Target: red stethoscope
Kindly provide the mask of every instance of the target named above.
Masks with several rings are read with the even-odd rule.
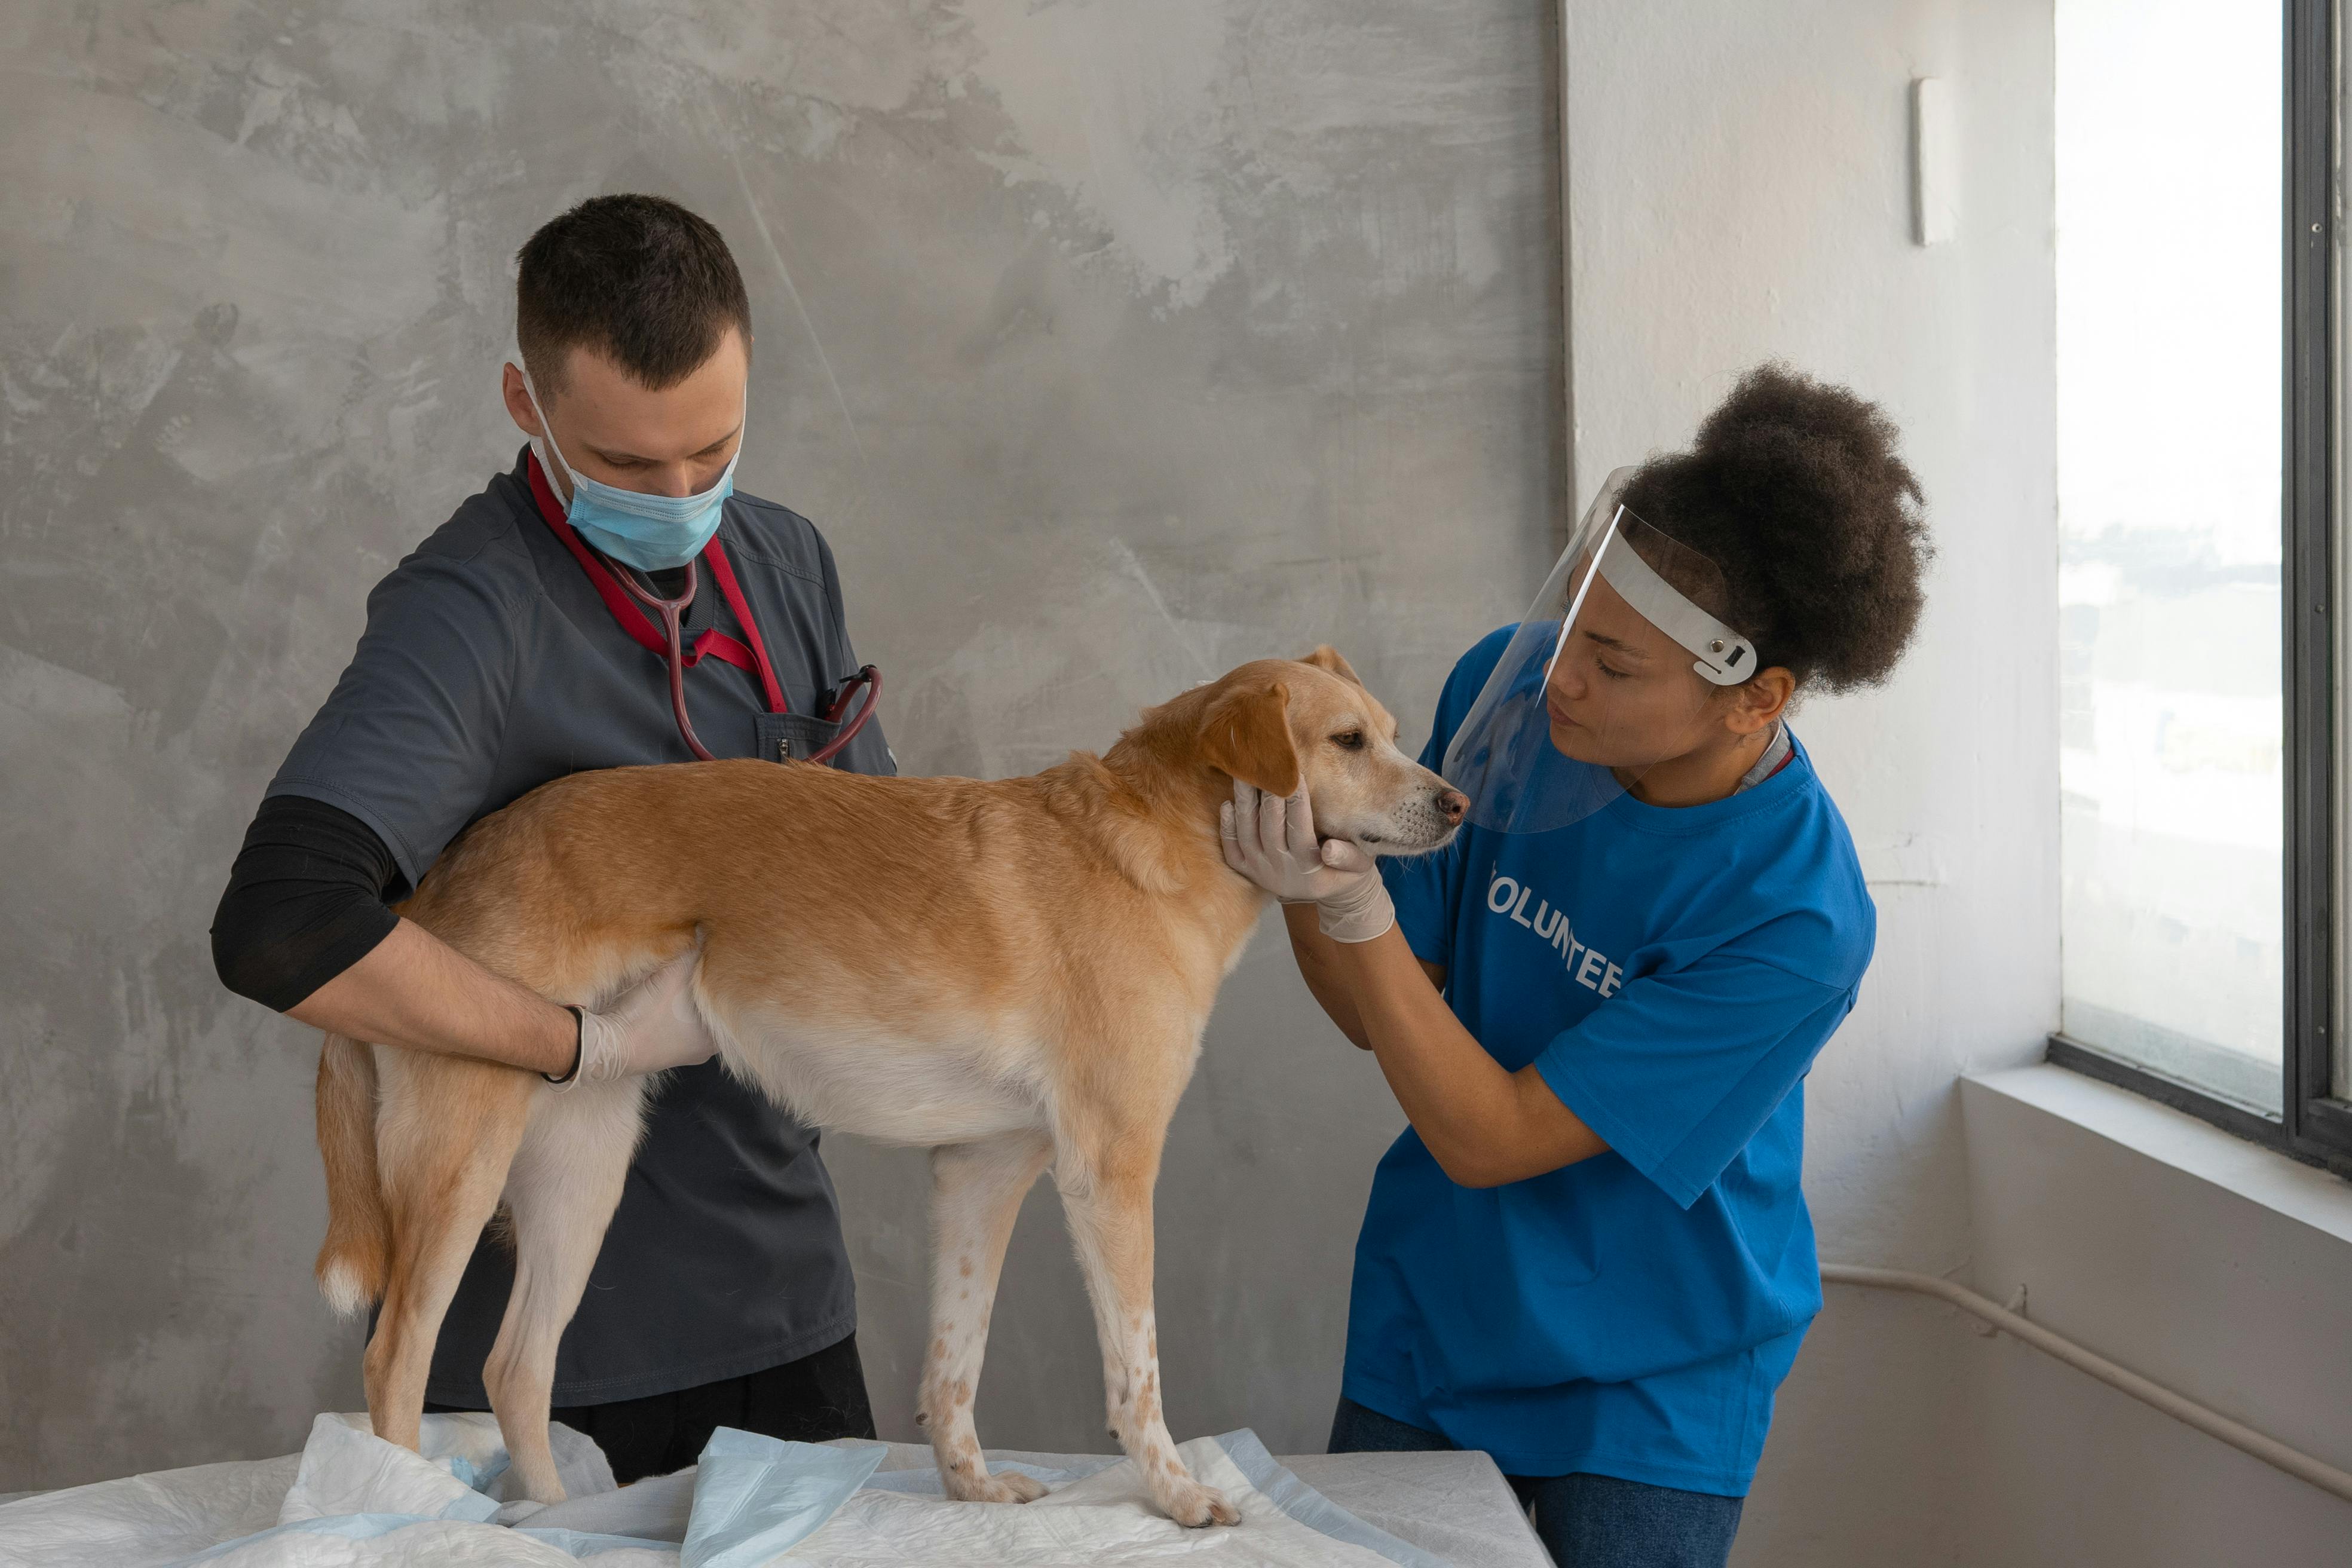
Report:
[[[712,627],[702,632],[690,650],[683,646],[681,618],[697,594],[699,563],[688,562],[682,589],[676,598],[662,598],[637,582],[632,571],[595,552],[568,522],[566,509],[553,492],[534,451],[527,464],[530,486],[543,520],[579,563],[618,625],[641,646],[666,658],[674,716],[681,737],[697,759],[717,760],[697,737],[688,714],[683,677],[685,668],[709,655],[758,677],[771,714],[790,711],[723,544],[714,536],[703,552],[727,605],[749,643]],[[869,663],[844,683],[821,715],[825,723],[841,723],[852,700],[862,688],[866,699],[838,733],[803,760],[818,763],[831,763],[875,713],[882,684],[879,671]],[[658,639],[631,600],[659,615],[665,634]]]

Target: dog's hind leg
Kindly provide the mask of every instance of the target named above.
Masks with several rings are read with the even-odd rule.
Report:
[[[576,1310],[622,1191],[640,1131],[641,1079],[621,1085],[590,1087],[541,1103],[514,1159],[505,1191],[517,1255],[514,1281],[500,1329],[484,1369],[484,1381],[524,1496],[545,1504],[565,1498],[550,1447],[549,1423],[551,1389],[560,1339]]]
[[[378,1119],[378,1158],[391,1235],[390,1268],[379,1319],[363,1360],[364,1385],[375,1435],[414,1449],[418,1446],[426,1381],[437,1332],[482,1229],[492,1215],[529,1113],[530,1079],[510,1069],[455,1058],[388,1052],[380,1061],[384,1094]]]
[[[933,1335],[921,1378],[919,1421],[928,1428],[947,1494],[961,1501],[1025,1502],[1044,1494],[1044,1487],[1015,1472],[991,1477],[982,1458],[972,1415],[991,1313],[1007,1243],[1024,1197],[1052,1154],[1052,1142],[1041,1131],[1021,1131],[967,1144],[932,1150]]]
[[[1153,1192],[1166,1122],[1121,1118],[1088,1136],[1065,1141],[1057,1152],[1056,1181],[1096,1315],[1105,1365],[1108,1425],[1160,1507],[1176,1522],[1190,1527],[1239,1523],[1240,1514],[1222,1494],[1192,1479],[1178,1454],[1162,1415],[1153,1300]]]

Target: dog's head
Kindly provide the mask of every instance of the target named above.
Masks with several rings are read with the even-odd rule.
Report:
[[[1368,691],[1346,659],[1327,645],[1299,660],[1263,660],[1242,666],[1203,690],[1198,733],[1199,753],[1217,770],[1273,795],[1289,796],[1305,784],[1319,837],[1349,840],[1374,855],[1412,855],[1435,851],[1452,840],[1467,805],[1465,796],[1396,747],[1397,721]]]

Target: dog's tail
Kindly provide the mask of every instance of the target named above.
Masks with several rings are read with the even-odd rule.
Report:
[[[316,1131],[325,1170],[329,1211],[328,1231],[315,1266],[316,1279],[330,1306],[341,1315],[355,1315],[383,1297],[389,1268],[390,1227],[380,1184],[376,1140],[377,1077],[373,1047],[342,1037],[329,1035],[322,1049],[316,1088]]]

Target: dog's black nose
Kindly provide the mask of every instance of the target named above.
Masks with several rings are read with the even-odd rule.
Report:
[[[1458,826],[1464,818],[1468,803],[1465,795],[1457,790],[1447,787],[1438,792],[1435,802],[1437,810],[1450,825]]]

